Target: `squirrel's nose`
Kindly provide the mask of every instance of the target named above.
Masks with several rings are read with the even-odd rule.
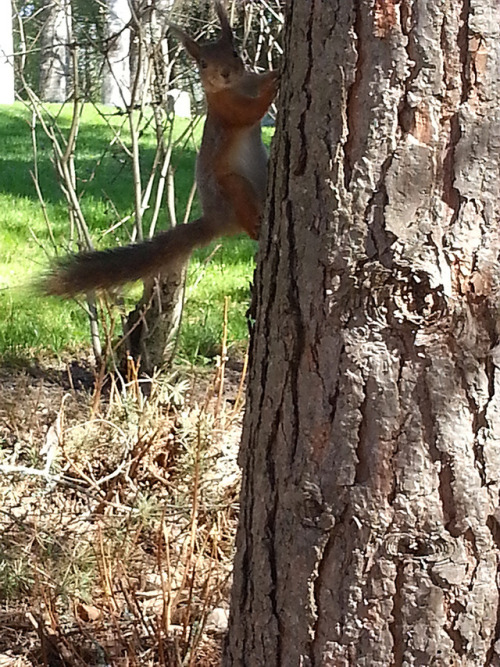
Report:
[[[227,69],[225,69],[221,71],[221,76],[226,79],[228,79],[230,75],[230,71]]]

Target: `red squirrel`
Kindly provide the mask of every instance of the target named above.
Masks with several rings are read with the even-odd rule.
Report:
[[[215,6],[221,27],[221,37],[215,42],[201,45],[176,26],[169,26],[173,33],[179,37],[188,53],[196,62],[207,101],[207,114],[196,166],[196,182],[202,210],[201,217],[187,224],[182,224],[158,234],[150,240],[108,250],[83,252],[58,260],[42,281],[42,288],[45,293],[67,297],[82,292],[112,287],[128,282],[152,277],[174,265],[186,262],[195,248],[206,245],[216,238],[244,231],[252,238],[257,238],[266,190],[267,172],[267,153],[262,141],[260,122],[277,93],[278,74],[275,70],[260,74],[246,71],[241,58],[235,48],[233,35],[226,12],[220,1],[216,0]]]

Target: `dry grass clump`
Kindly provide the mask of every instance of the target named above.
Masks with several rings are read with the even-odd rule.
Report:
[[[240,427],[241,382],[219,363],[213,378],[155,378],[148,388],[149,396],[145,398],[136,372],[119,385],[111,378],[86,390],[78,389],[21,373],[4,374],[0,389],[0,665],[134,665],[218,665],[226,623],[239,479],[236,456]]]

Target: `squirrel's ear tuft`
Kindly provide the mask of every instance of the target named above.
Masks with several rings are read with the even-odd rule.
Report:
[[[169,28],[172,33],[181,41],[186,50],[197,62],[200,60],[201,54],[200,46],[179,27],[173,24],[169,23]]]
[[[226,11],[220,0],[215,0],[215,7],[218,18],[221,25],[222,31],[222,37],[232,43],[233,41],[233,35]]]

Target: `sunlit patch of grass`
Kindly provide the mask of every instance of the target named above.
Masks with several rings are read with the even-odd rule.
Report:
[[[29,351],[37,351],[44,350],[56,353],[80,343],[89,341],[89,336],[86,316],[82,308],[74,301],[65,302],[54,299],[45,299],[24,290],[5,290],[0,293],[0,311],[2,318],[0,325],[0,351],[3,356],[10,359],[25,355]]]
[[[223,325],[223,314],[225,297],[229,298],[228,316],[229,346],[241,344],[246,338],[248,331],[246,314],[250,301],[251,282],[253,277],[254,259],[256,244],[247,238],[226,239],[207,265],[204,263],[208,250],[197,254],[191,263],[186,299],[186,307],[180,339],[180,353],[188,358],[195,357],[211,357],[219,352]]]
[[[89,341],[89,335],[84,311],[76,302],[42,298],[29,286],[46,268],[55,251],[33,182],[34,164],[30,113],[21,103],[10,106],[0,106],[0,266],[0,356],[24,356],[46,349],[58,353]],[[215,244],[195,254],[189,271],[185,311],[180,343],[180,355],[194,363],[213,356],[219,349],[224,298],[230,296],[228,335],[230,345],[244,345],[247,333],[245,313],[248,307],[256,244],[245,236],[222,240],[222,247],[213,253]],[[97,110],[90,105],[85,107],[78,137],[76,167],[81,207],[91,229],[96,247],[102,248],[129,241],[126,224],[108,235],[103,233],[122,216],[133,214],[133,183],[130,162],[116,147],[108,148],[112,132]],[[53,235],[60,253],[70,246],[68,211],[52,162],[52,148],[41,128],[37,127],[37,167],[40,185]],[[193,181],[195,148],[189,144],[186,150],[174,152],[177,214],[182,217]],[[146,175],[153,159],[155,138],[151,125],[141,136],[141,168]],[[51,113],[58,114],[59,124],[65,130],[70,126],[71,108],[48,105]],[[108,123],[115,127],[122,126],[124,141],[129,136],[124,117],[106,109]],[[186,121],[178,120],[176,132],[184,131]],[[196,202],[190,219],[200,211]],[[160,220],[160,227],[166,227],[165,214]],[[147,229],[150,212],[145,213],[145,225]],[[264,135],[269,139],[271,130],[265,128]],[[201,132],[201,123],[197,131],[198,140]]]

